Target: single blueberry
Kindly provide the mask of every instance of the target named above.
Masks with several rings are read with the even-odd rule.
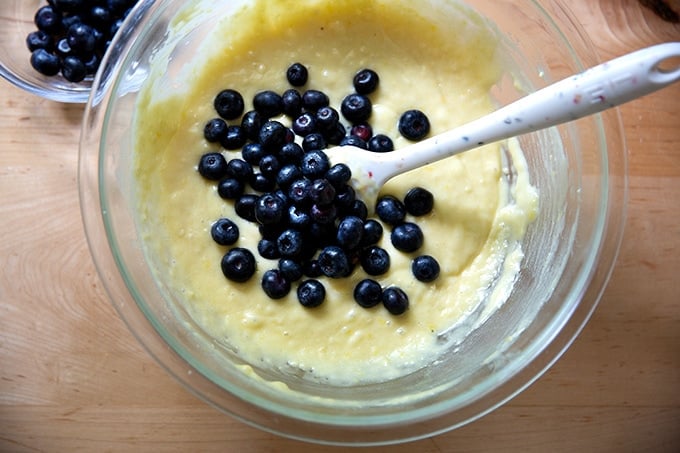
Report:
[[[227,162],[225,158],[221,153],[215,152],[210,152],[201,156],[198,166],[198,172],[205,178],[211,180],[219,180],[227,174]]]
[[[60,67],[60,58],[44,49],[38,49],[32,52],[30,60],[31,66],[40,73],[47,76],[53,76],[59,73]]]
[[[294,89],[290,89],[285,91],[282,95],[283,111],[284,114],[290,117],[296,117],[301,114],[302,110],[302,96],[298,90]]]
[[[339,246],[326,246],[319,254],[317,260],[323,274],[331,278],[340,278],[347,277],[352,271],[349,259],[346,253]]]
[[[53,35],[59,33],[62,29],[62,15],[51,6],[47,5],[38,9],[34,17],[34,22],[38,29],[43,31],[48,34]]]
[[[351,170],[347,165],[342,163],[338,163],[329,168],[325,175],[325,177],[336,189],[341,187],[350,181],[352,175]]]
[[[364,223],[361,218],[353,216],[348,216],[340,220],[337,229],[337,234],[336,236],[338,245],[339,245],[346,250],[353,250],[359,245],[362,239],[364,228]]]
[[[104,6],[100,5],[95,5],[91,7],[88,15],[89,21],[92,25],[98,28],[102,29],[110,26],[113,16],[110,10]]]
[[[427,136],[430,130],[430,125],[429,120],[425,114],[422,111],[413,109],[415,110],[409,110],[403,113],[400,118],[398,124],[399,132],[406,138],[410,140],[417,141]]]
[[[220,180],[217,187],[218,194],[221,198],[231,200],[235,200],[242,196],[245,190],[245,186],[243,182],[235,178],[231,177],[227,177]]]
[[[243,160],[251,165],[257,165],[260,161],[266,154],[261,144],[256,142],[250,142],[243,146],[241,151],[241,155]]]
[[[342,140],[346,135],[347,131],[345,126],[339,121],[334,128],[330,130],[326,130],[322,131],[323,134],[328,144],[335,145],[339,145]]]
[[[53,50],[54,42],[51,35],[42,30],[37,30],[28,34],[26,38],[26,44],[29,50],[32,52],[38,49],[44,49],[48,51]]]
[[[373,92],[377,89],[379,82],[379,78],[378,74],[374,71],[370,69],[364,69],[357,72],[353,79],[353,85],[357,93],[362,94],[369,94]]]
[[[269,239],[262,237],[258,242],[257,248],[258,252],[263,258],[268,259],[278,259],[281,257],[277,247],[275,239]]]
[[[279,223],[282,218],[286,207],[283,201],[278,197],[272,193],[266,193],[259,198],[255,206],[255,217],[258,222],[263,225]]]
[[[329,131],[335,130],[339,121],[339,113],[333,108],[329,106],[325,106],[318,109],[315,116],[317,125],[320,131],[324,132]]]
[[[341,111],[343,116],[349,121],[353,123],[358,123],[367,121],[372,112],[372,104],[369,98],[363,95],[356,93],[352,93],[344,98],[341,104]]]
[[[226,89],[221,91],[220,91],[214,99],[214,107],[219,116],[227,120],[237,119],[244,111],[244,101],[242,96],[238,91],[231,89]]]
[[[392,286],[383,290],[382,301],[385,308],[393,315],[400,315],[409,309],[409,300],[407,294],[400,288]]]
[[[66,37],[69,45],[73,51],[81,54],[94,52],[96,44],[96,39],[94,29],[88,25],[81,23],[77,23],[69,27]]]
[[[254,109],[260,113],[265,118],[270,118],[279,115],[283,112],[283,101],[282,96],[275,92],[270,90],[258,92],[254,97],[253,102]]]
[[[308,69],[302,64],[297,62],[288,67],[286,72],[286,76],[289,83],[293,86],[299,87],[305,85],[308,79]]]
[[[251,140],[256,141],[259,139],[259,135],[263,120],[259,112],[255,110],[250,110],[244,114],[241,123],[241,127],[245,130],[247,137]]]
[[[440,271],[440,266],[437,260],[433,257],[429,255],[423,255],[415,258],[412,263],[412,272],[416,279],[423,282],[430,282],[438,278]]]
[[[310,216],[313,221],[319,224],[324,225],[332,225],[337,218],[337,207],[333,204],[320,205],[318,204],[313,204],[310,208]]]
[[[87,71],[83,62],[80,58],[71,55],[64,58],[61,63],[61,72],[63,77],[70,82],[77,83],[83,80],[87,76]]]
[[[350,130],[350,135],[354,135],[362,139],[363,141],[368,142],[373,135],[373,131],[371,126],[367,123],[360,123],[352,126]]]
[[[225,134],[220,141],[220,143],[225,149],[230,150],[235,150],[240,149],[246,144],[247,138],[246,131],[238,125],[232,125],[228,126]]]
[[[99,56],[97,54],[93,54],[88,58],[90,59],[84,59],[83,62],[86,71],[88,75],[94,75],[96,72],[99,66],[101,61]]]
[[[290,227],[295,228],[301,231],[308,229],[312,222],[311,216],[310,216],[308,211],[297,205],[290,205],[288,208],[288,216],[287,220]]]
[[[318,205],[323,206],[332,203],[335,198],[336,192],[334,187],[326,178],[320,178],[313,181],[311,188],[310,196],[312,201]]]
[[[381,223],[374,219],[369,219],[364,222],[363,229],[362,239],[360,245],[363,246],[368,246],[373,245],[378,243],[382,237],[384,229]]]
[[[287,258],[281,258],[278,263],[278,268],[281,273],[288,281],[293,282],[299,280],[303,275],[303,271],[302,264],[295,260]]]
[[[316,307],[322,304],[325,298],[326,293],[325,288],[321,282],[314,279],[310,279],[302,282],[297,289],[297,297],[301,305],[308,308]]]
[[[279,152],[283,145],[287,142],[288,128],[278,121],[271,120],[264,123],[259,131],[258,140],[266,152],[275,154]]]
[[[221,261],[221,268],[224,275],[230,280],[237,282],[244,282],[250,279],[255,272],[256,268],[256,261],[254,255],[247,248],[236,247],[228,251],[223,257]]]
[[[422,245],[424,240],[422,231],[417,224],[410,222],[405,222],[396,226],[395,226],[391,233],[391,242],[395,248],[403,252],[413,252],[419,249]]]
[[[375,152],[381,152],[379,153],[394,151],[394,144],[391,138],[383,134],[377,134],[370,138],[368,142],[368,150]]]
[[[236,200],[234,207],[235,211],[237,215],[245,220],[252,222],[256,222],[255,213],[255,206],[259,197],[253,194],[244,194]]]
[[[293,164],[286,164],[280,168],[276,176],[276,182],[281,189],[288,190],[293,182],[301,178],[302,177],[302,173],[299,167]]]
[[[286,296],[290,291],[291,286],[290,281],[287,280],[278,269],[271,269],[264,272],[261,283],[262,288],[267,295],[272,299],[280,299]]]
[[[304,137],[312,133],[316,132],[316,119],[314,113],[307,112],[300,115],[293,121],[292,126],[293,131],[298,135]]]
[[[239,239],[239,228],[232,220],[225,218],[219,218],[211,227],[211,236],[215,242],[221,245],[232,245]]]
[[[63,38],[59,40],[58,39],[56,46],[56,52],[58,56],[65,57],[74,54],[74,53],[69,44],[67,38]]]
[[[304,92],[302,96],[302,102],[303,108],[307,111],[311,112],[315,112],[321,108],[329,105],[330,103],[329,97],[322,91],[310,89]]]
[[[258,165],[260,172],[266,177],[270,179],[276,179],[281,166],[277,157],[268,153],[267,155],[263,156],[259,162]]]
[[[310,150],[303,155],[300,166],[303,175],[312,180],[323,177],[330,167],[328,156],[322,150]]]
[[[370,279],[361,280],[355,287],[353,294],[355,300],[361,307],[368,308],[373,307],[379,304],[382,300],[383,291],[381,286],[377,281]]]
[[[281,147],[279,153],[279,157],[282,161],[282,162],[294,164],[299,164],[303,155],[304,155],[304,151],[300,145],[294,142],[286,143]]]
[[[277,248],[281,257],[292,258],[299,256],[301,253],[304,245],[303,236],[301,232],[295,229],[286,229],[281,233],[277,239]]]
[[[351,208],[353,204],[356,199],[356,193],[352,186],[346,183],[345,185],[337,189],[336,190],[335,204],[341,211],[345,211]]]
[[[311,187],[312,183],[309,179],[305,178],[300,178],[300,179],[293,181],[290,186],[288,191],[288,195],[292,202],[296,204],[301,205],[308,203],[310,201],[311,193]]]
[[[365,272],[369,275],[375,276],[384,274],[389,270],[391,262],[389,254],[385,249],[374,245],[375,246],[370,246],[362,251],[360,255],[360,263]]]
[[[322,133],[314,132],[309,134],[304,137],[302,143],[302,147],[304,151],[319,150],[326,149],[327,145]]]
[[[404,199],[404,204],[408,213],[414,216],[420,216],[428,214],[432,211],[434,204],[434,198],[431,192],[421,187],[414,187],[408,191]]]
[[[398,225],[404,221],[406,214],[406,209],[403,203],[395,197],[390,195],[385,195],[378,200],[375,208],[375,212],[381,220],[390,225]]]
[[[359,217],[363,221],[367,220],[368,214],[368,210],[366,204],[361,200],[355,199],[349,207],[343,210],[344,215]]]
[[[323,273],[319,264],[318,260],[313,259],[303,263],[303,274],[310,278],[315,278],[322,277]]]
[[[241,159],[236,158],[230,160],[227,165],[226,174],[231,177],[236,179],[242,182],[248,182],[252,176],[253,172],[252,166],[246,161]]]

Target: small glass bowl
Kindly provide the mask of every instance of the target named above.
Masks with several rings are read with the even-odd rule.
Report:
[[[127,22],[128,40],[115,42],[97,76],[85,115],[81,140],[79,181],[82,213],[89,244],[99,274],[116,309],[137,338],[166,370],[196,395],[222,411],[262,429],[294,438],[329,444],[376,445],[417,439],[460,427],[492,411],[529,386],[557,360],[576,337],[595,309],[613,268],[622,238],[627,191],[626,154],[618,111],[612,110],[565,125],[520,137],[530,176],[539,191],[540,214],[522,242],[525,257],[515,286],[502,307],[481,327],[434,364],[408,376],[382,383],[357,386],[309,385],[298,378],[264,370],[259,378],[238,371],[242,361],[236,354],[217,352],[210,338],[186,327],[193,321],[181,317],[159,289],[165,284],[157,279],[147,262],[137,225],[132,183],[132,120],[139,91],[149,74],[149,61],[164,46],[185,51],[196,45],[201,34],[188,31],[169,43],[167,26],[189,2],[185,0],[141,0],[137,20]],[[504,39],[503,51],[520,71],[524,85],[535,90],[599,63],[595,49],[566,6],[559,1],[469,0],[465,1],[495,26]],[[233,1],[213,1],[201,14],[197,27],[229,9]],[[493,93],[500,105],[513,100],[517,93],[501,88]],[[264,382],[269,379],[295,390],[286,392]]]

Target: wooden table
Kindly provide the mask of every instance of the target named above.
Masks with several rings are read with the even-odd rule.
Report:
[[[2,80],[0,84],[0,451],[337,451],[333,448],[309,445],[264,433],[227,417],[193,397],[160,368],[133,338],[108,302],[89,255],[80,218],[77,185],[77,153],[82,106],[58,104],[27,95]],[[673,87],[621,108],[629,151],[630,198],[624,243],[613,276],[595,315],[569,351],[543,378],[499,410],[461,429],[426,440],[383,449],[392,452],[487,451],[680,451],[680,83]],[[680,40],[680,25],[664,22],[633,0],[581,0],[572,2],[575,11],[604,59],[657,42]]]

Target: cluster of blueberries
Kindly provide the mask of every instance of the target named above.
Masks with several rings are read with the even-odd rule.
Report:
[[[26,35],[26,43],[31,54],[30,63],[35,70],[46,76],[54,76],[60,73],[66,80],[76,83],[95,73],[100,65],[101,59],[117,31],[137,0],[47,0],[47,4],[37,10],[33,21],[38,29]]]
[[[278,261],[278,267],[264,272],[261,284],[263,290],[272,300],[284,297],[290,292],[292,283],[298,281],[297,298],[304,307],[319,306],[325,300],[325,289],[318,277],[347,278],[358,264],[369,277],[360,281],[352,294],[359,305],[369,307],[382,303],[389,312],[396,315],[404,313],[409,307],[408,295],[396,285],[383,287],[371,277],[385,274],[390,268],[390,255],[379,244],[384,232],[383,224],[390,226],[390,240],[395,248],[406,253],[416,252],[423,245],[423,234],[417,223],[406,221],[407,214],[423,217],[433,209],[434,197],[429,191],[420,187],[412,188],[402,200],[390,195],[380,197],[374,209],[378,219],[369,218],[367,207],[351,186],[351,169],[345,164],[332,165],[323,150],[329,146],[350,144],[374,152],[393,151],[393,141],[385,135],[374,134],[368,121],[372,109],[369,95],[376,90],[379,82],[378,74],[368,68],[358,72],[353,79],[354,92],[344,98],[339,112],[329,105],[328,96],[322,91],[290,89],[281,95],[272,91],[258,92],[253,99],[253,109],[246,112],[243,98],[237,90],[223,90],[214,98],[214,107],[219,116],[208,121],[204,128],[204,137],[210,142],[221,144],[227,150],[241,150],[241,158],[226,159],[221,152],[209,152],[201,156],[197,169],[204,178],[216,182],[219,196],[234,203],[235,214],[258,225],[261,237],[257,252],[264,258]],[[256,260],[252,251],[242,247],[231,247],[223,257],[221,267],[225,276],[232,281],[245,282],[255,274]],[[418,140],[429,134],[429,120],[420,110],[408,110],[399,120],[399,131],[409,139]],[[211,235],[215,242],[224,246],[233,246],[239,239],[239,228],[231,219],[221,218],[211,226]],[[438,277],[440,269],[436,259],[428,255],[419,255],[412,262],[412,272],[419,281],[430,282]],[[293,88],[307,84],[308,72],[304,65],[296,62],[287,69],[286,76]],[[292,119],[290,128],[273,118],[283,114]],[[352,125],[347,128],[340,119],[340,114]]]

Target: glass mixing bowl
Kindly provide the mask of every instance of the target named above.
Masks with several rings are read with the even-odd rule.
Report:
[[[581,330],[595,308],[614,265],[622,235],[627,189],[625,146],[616,109],[544,131],[520,137],[532,182],[538,188],[540,211],[521,243],[525,254],[517,280],[505,303],[481,326],[426,368],[387,382],[349,386],[321,385],[252,365],[252,373],[241,372],[242,357],[221,349],[164,293],[164,283],[157,280],[146,258],[136,220],[132,163],[133,148],[132,121],[139,89],[148,77],[151,58],[165,48],[190,52],[200,38],[200,24],[233,11],[233,1],[208,2],[209,7],[194,14],[177,36],[168,32],[168,25],[189,2],[182,0],[145,0],[139,3],[136,20],[127,22],[124,38],[117,39],[99,71],[88,103],[82,130],[79,178],[82,212],[93,259],[113,304],[134,335],[169,373],[196,395],[222,411],[262,429],[294,438],[324,443],[364,445],[393,443],[421,438],[459,427],[488,413],[525,389],[559,358]],[[595,50],[565,4],[555,1],[470,0],[465,2],[484,16],[502,38],[502,51],[514,70],[491,92],[500,105],[519,97],[523,89],[534,90],[599,63]]]

